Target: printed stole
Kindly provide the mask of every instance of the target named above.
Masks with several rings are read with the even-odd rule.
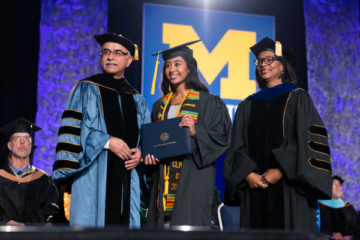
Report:
[[[167,216],[171,215],[175,201],[177,186],[178,188],[178,183],[182,166],[182,159],[175,157],[167,160],[163,167],[164,175],[164,181],[163,204],[163,210]],[[198,118],[200,93],[192,89],[189,89],[186,94],[181,104],[178,109],[176,117],[183,117],[187,113],[193,117],[196,124]],[[160,105],[158,111],[157,117],[157,121],[166,120],[170,106],[171,99],[173,98],[173,92],[171,92],[160,99]],[[159,207],[159,195],[157,201],[158,209]],[[159,184],[160,187],[160,181]]]
[[[120,80],[115,80],[104,75],[100,74],[87,79],[97,85],[100,95],[103,113],[108,134],[114,137],[120,138],[126,142],[130,149],[136,148],[138,140],[138,134],[139,130],[137,120],[137,113],[135,101],[132,93],[125,93],[122,89],[123,82]],[[125,226],[129,226],[130,218],[130,194],[131,170],[127,170],[125,167],[124,161],[112,152],[108,150],[108,162],[107,173],[106,196],[105,219],[105,225],[110,224],[110,225],[119,224]],[[122,104],[120,109],[119,94],[121,99]]]

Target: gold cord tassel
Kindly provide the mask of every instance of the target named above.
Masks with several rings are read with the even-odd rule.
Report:
[[[275,44],[275,56],[282,56],[282,46],[280,42],[278,41],[276,41]]]
[[[138,61],[139,59],[139,52],[137,44],[134,44],[135,47],[134,60]]]
[[[159,53],[158,53],[156,62],[154,74],[153,79],[151,91],[151,95],[154,95],[155,93],[155,87],[157,74],[158,66],[160,62],[159,61]]]
[[[164,186],[163,201],[164,213],[166,210],[166,198],[168,194],[169,188],[169,178],[170,168],[167,174],[166,173],[166,165],[164,165],[164,181],[165,179]]]

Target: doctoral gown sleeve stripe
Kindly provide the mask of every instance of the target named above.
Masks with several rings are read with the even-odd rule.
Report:
[[[309,133],[315,135],[323,137],[328,138],[327,131],[325,127],[317,125],[310,125],[309,128]]]
[[[59,136],[63,134],[66,134],[75,136],[80,137],[80,133],[81,131],[80,127],[70,126],[64,126],[60,127],[58,134]]]

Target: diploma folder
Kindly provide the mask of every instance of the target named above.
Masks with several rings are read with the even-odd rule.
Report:
[[[147,124],[142,124],[141,129],[142,155],[144,159],[149,154],[154,156],[154,158],[161,159],[168,158],[191,153],[190,135],[188,127],[179,128],[179,125],[182,119],[181,117],[160,121]]]

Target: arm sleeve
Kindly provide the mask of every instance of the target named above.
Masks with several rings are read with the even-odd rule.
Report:
[[[44,212],[45,216],[45,221],[48,222],[52,222],[54,219],[54,217],[59,210],[60,210],[58,204],[59,196],[58,191],[56,187],[51,181],[49,178],[48,194],[48,198],[45,204],[45,208]]]
[[[276,159],[279,164],[285,179],[301,193],[320,199],[330,199],[332,195],[332,186],[330,156],[330,149],[328,145],[327,132],[321,119],[308,93],[301,91],[294,93],[293,97],[294,105],[296,108],[296,116],[293,116],[285,114],[285,121],[292,121],[288,118],[296,118],[296,123],[295,127],[296,133],[294,136],[286,136],[282,144],[279,148],[272,150]]]
[[[257,167],[255,163],[248,155],[246,147],[246,134],[245,130],[247,126],[246,117],[246,106],[245,102],[241,102],[238,107],[234,119],[231,137],[231,144],[227,152],[224,162],[224,171],[225,185],[224,202],[228,205],[232,205],[232,203],[235,203],[235,199],[237,196],[237,190],[248,185],[245,179],[251,172],[258,172]]]
[[[226,151],[230,144],[230,139],[231,121],[228,113],[227,108],[223,101],[217,96],[211,96],[202,106],[201,120],[195,123],[196,137],[191,139],[192,154],[197,165],[200,168],[211,164]]]
[[[105,132],[106,126],[101,114],[102,114],[102,106],[96,86],[90,83],[83,82],[78,84],[70,94],[65,110],[62,116],[61,126],[59,132],[58,143],[56,149],[56,160],[53,167],[54,173],[53,175],[55,184],[59,184],[59,181],[67,181],[76,173],[88,167],[92,164],[109,140],[111,136]]]

